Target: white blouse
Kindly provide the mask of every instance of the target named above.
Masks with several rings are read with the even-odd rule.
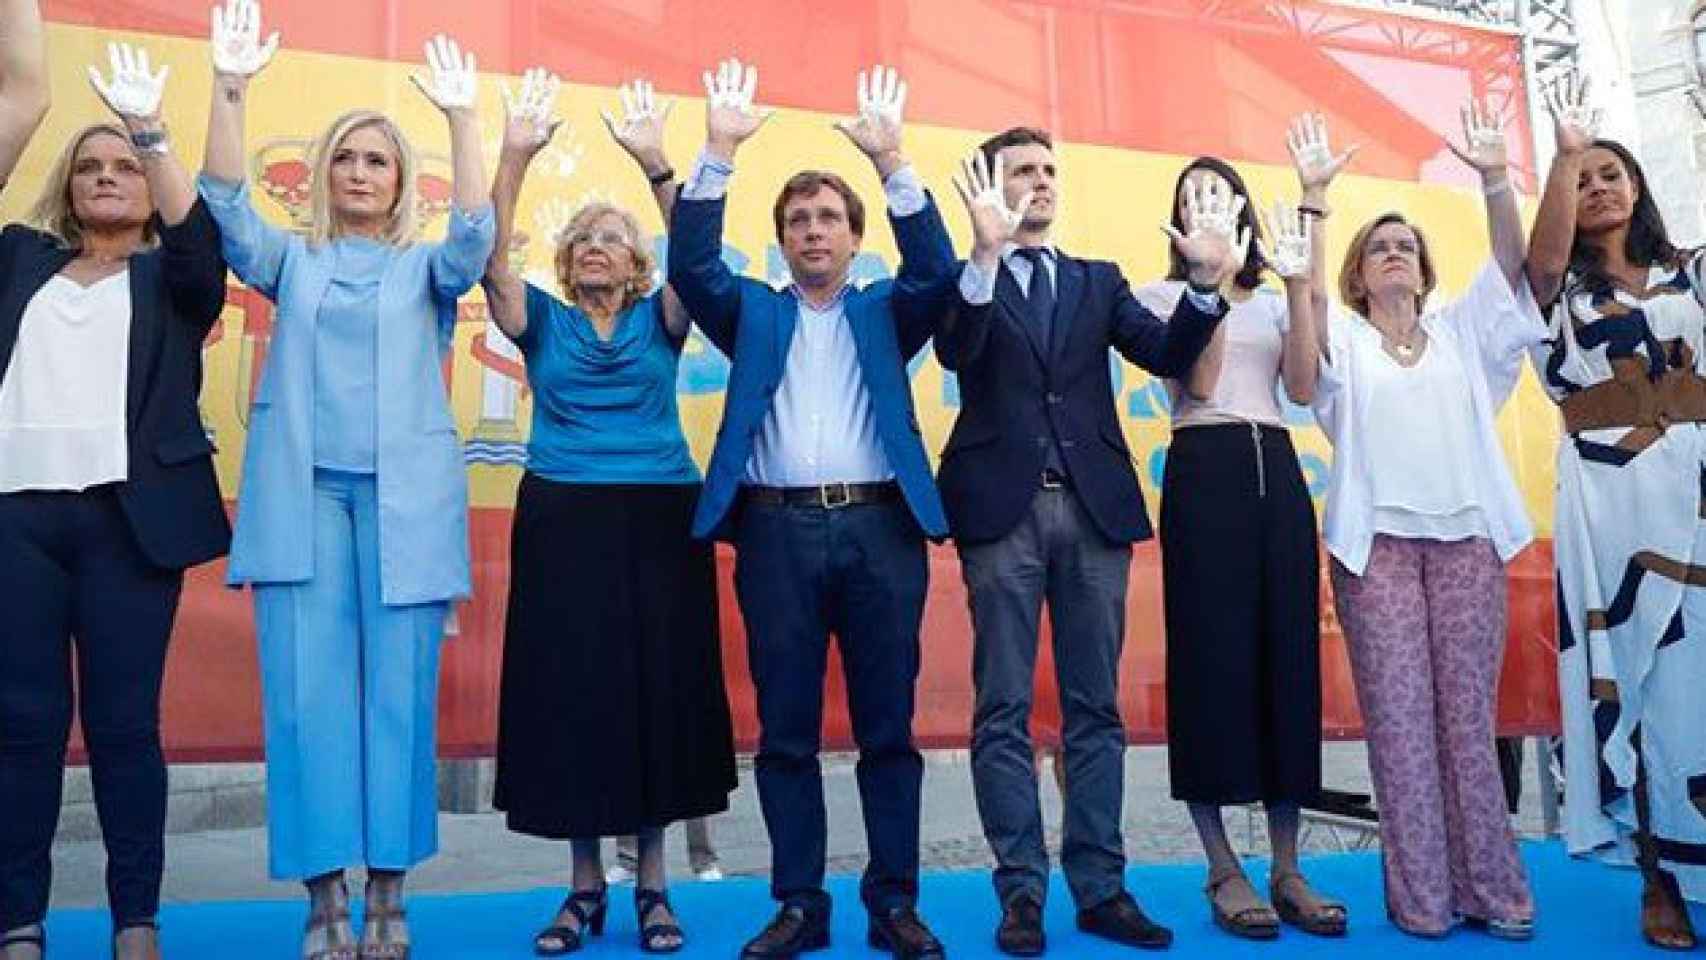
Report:
[[[79,491],[99,484],[127,480],[127,385],[131,305],[128,269],[84,287],[62,275],[55,275],[32,297],[23,312],[14,351],[0,383],[0,493],[34,490]]]
[[[1443,540],[1486,535],[1506,563],[1532,539],[1532,526],[1496,434],[1495,418],[1517,383],[1525,352],[1546,336],[1546,327],[1525,281],[1514,291],[1496,264],[1488,263],[1460,299],[1421,317],[1427,341],[1421,361],[1412,369],[1399,368],[1382,346],[1380,333],[1362,317],[1336,310],[1329,327],[1330,355],[1322,366],[1314,407],[1320,426],[1334,447],[1322,534],[1330,553],[1354,575],[1363,574],[1375,532]]]
[[[1224,351],[1220,374],[1210,397],[1203,401],[1192,396],[1180,380],[1166,379],[1164,383],[1170,397],[1173,429],[1214,424],[1258,423],[1277,427],[1284,426],[1277,395],[1280,383],[1284,336],[1290,325],[1286,294],[1270,287],[1260,287],[1245,301],[1231,303],[1223,322]],[[1135,294],[1139,302],[1163,319],[1171,319],[1187,285],[1180,281],[1170,280],[1143,285]]]

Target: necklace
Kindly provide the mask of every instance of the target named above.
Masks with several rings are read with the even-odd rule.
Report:
[[[1416,342],[1421,330],[1419,322],[1402,336],[1387,335],[1383,333],[1383,337],[1394,354],[1403,361],[1408,361],[1414,357],[1416,350]]]

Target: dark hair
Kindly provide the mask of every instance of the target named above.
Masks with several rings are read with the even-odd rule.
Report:
[[[1242,178],[1231,165],[1216,157],[1202,156],[1194,160],[1182,170],[1175,182],[1172,195],[1170,220],[1174,228],[1184,234],[1185,228],[1180,212],[1178,196],[1189,175],[1196,170],[1207,170],[1225,179],[1231,186],[1235,194],[1246,201],[1239,215],[1238,230],[1250,230],[1251,242],[1243,265],[1233,279],[1237,286],[1246,290],[1252,290],[1262,285],[1262,274],[1268,266],[1260,251],[1263,234],[1247,186]],[[1175,247],[1168,244],[1169,268],[1167,280],[1187,280],[1187,268],[1184,260]]]
[[[985,140],[977,147],[992,170],[997,155],[1007,147],[1035,144],[1040,145],[1052,151],[1053,145],[1050,135],[1040,128],[1020,126],[1010,128]]]
[[[855,236],[862,238],[865,225],[865,211],[862,201],[848,183],[838,175],[830,172],[817,170],[806,170],[795,174],[786,181],[777,197],[773,210],[773,217],[778,243],[782,240],[785,208],[794,197],[815,195],[821,188],[828,187],[840,195],[847,209],[850,226]]]
[[[1631,264],[1645,266],[1674,264],[1682,253],[1670,240],[1661,214],[1640,164],[1625,146],[1613,140],[1597,139],[1590,146],[1607,150],[1618,157],[1637,191],[1623,253]],[[1610,294],[1616,284],[1603,268],[1604,252],[1600,247],[1585,240],[1578,227],[1572,243],[1569,270],[1583,290],[1594,295]]]

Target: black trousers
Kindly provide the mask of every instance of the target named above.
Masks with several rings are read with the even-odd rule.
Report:
[[[836,635],[844,671],[852,732],[860,753],[856,771],[870,859],[861,884],[861,899],[872,912],[915,903],[918,889],[922,759],[912,741],[914,690],[919,668],[919,633],[929,575],[923,536],[904,504],[896,502],[838,508],[746,505],[738,522],[735,585],[748,636],[749,666],[755,686],[761,730],[755,777],[773,856],[772,893],[775,899],[826,912],[829,898],[823,889],[827,828],[819,758],[829,633]]]
[[[0,931],[36,923],[46,916],[51,878],[51,848],[61,802],[64,764],[73,708],[72,657],[75,652],[82,726],[89,753],[96,806],[108,854],[107,885],[114,925],[122,927],[156,915],[163,867],[166,773],[159,735],[159,702],[167,645],[181,589],[182,571],[155,568],[140,554],[111,486],[78,493],[0,493],[0,815]]]

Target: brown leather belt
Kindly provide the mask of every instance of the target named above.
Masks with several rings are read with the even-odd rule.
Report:
[[[813,507],[831,509],[864,504],[886,503],[901,500],[901,492],[897,483],[892,481],[869,483],[839,483],[801,487],[742,486],[742,490],[747,502],[770,506]]]
[[[1706,421],[1706,378],[1687,370],[1671,370],[1662,375],[1656,383],[1645,379],[1609,380],[1565,396],[1560,403],[1566,432],[1572,434],[1594,429],[1648,427],[1662,431],[1673,423]]]

